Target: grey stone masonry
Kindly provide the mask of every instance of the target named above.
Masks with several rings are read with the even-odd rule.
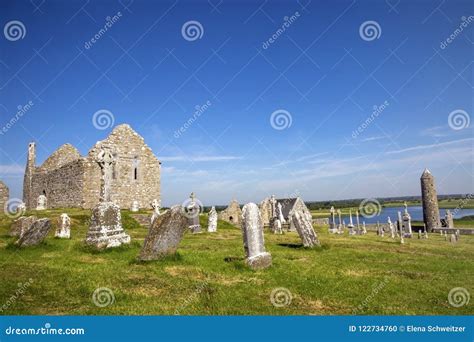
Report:
[[[254,203],[248,203],[243,207],[242,214],[242,228],[244,248],[246,256],[246,261],[250,268],[257,270],[258,269],[262,269],[270,267],[272,263],[272,258],[270,253],[266,252],[264,244],[263,223],[258,206]]]
[[[37,245],[41,243],[45,238],[51,228],[51,223],[50,219],[46,218],[42,218],[35,221],[27,228],[16,243],[20,247],[25,247]]]
[[[179,244],[188,228],[188,218],[184,213],[182,206],[174,206],[169,210],[168,210],[153,221],[148,234],[145,239],[143,247],[139,255],[138,259],[144,261],[160,259],[168,255],[175,254]]]
[[[71,208],[75,207],[91,209],[98,203],[100,195],[101,171],[96,161],[99,151],[106,150],[114,156],[115,163],[112,170],[112,178],[110,186],[111,200],[123,208],[131,208],[133,200],[139,200],[141,204],[149,204],[155,198],[160,200],[160,176],[161,168],[160,163],[149,147],[145,143],[143,138],[139,135],[127,124],[116,126],[109,136],[105,139],[96,143],[90,150],[86,156],[81,156],[78,150],[70,144],[63,145],[50,155],[41,166],[36,166],[36,143],[30,143],[28,147],[28,154],[23,187],[23,199],[28,209],[35,209],[38,196],[45,195],[48,200],[48,208]]]
[[[441,228],[441,223],[440,219],[438,202],[436,189],[435,184],[435,180],[433,176],[429,170],[425,169],[420,179],[421,185],[422,204],[423,210],[423,216],[427,231],[430,232],[436,228]]]
[[[9,199],[9,189],[6,185],[6,184],[1,181],[0,182],[0,209],[5,211],[5,206],[7,203]]]

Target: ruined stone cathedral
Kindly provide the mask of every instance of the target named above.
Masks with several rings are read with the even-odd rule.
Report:
[[[99,202],[101,183],[101,170],[96,160],[98,153],[102,150],[109,150],[114,157],[111,196],[111,200],[118,204],[121,208],[130,208],[133,201],[138,201],[141,208],[148,208],[153,199],[160,200],[160,162],[149,147],[145,144],[144,139],[127,124],[123,124],[115,127],[110,135],[105,139],[96,143],[89,151],[87,155],[83,157],[75,147],[69,144],[64,144],[48,157],[41,166],[36,166],[36,146],[34,142],[29,144],[28,151],[28,156],[24,178],[23,191],[23,199],[28,209],[34,209],[37,204],[37,200],[40,195],[46,195],[48,208],[91,208]]]

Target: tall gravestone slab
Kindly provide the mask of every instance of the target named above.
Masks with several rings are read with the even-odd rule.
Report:
[[[35,221],[29,227],[22,235],[16,243],[20,247],[25,247],[37,245],[41,243],[49,232],[51,228],[51,221],[47,218],[43,218]]]
[[[215,207],[213,206],[209,212],[208,217],[208,232],[216,232],[217,230],[217,222],[218,216]]]
[[[311,248],[317,245],[319,246],[320,244],[319,240],[313,228],[312,224],[304,214],[298,211],[294,211],[291,215],[291,220],[292,220],[299,235],[302,241],[304,247],[308,247]]]
[[[172,208],[155,219],[151,226],[148,234],[145,239],[143,247],[138,258],[140,260],[146,261],[151,260],[156,260],[175,253],[188,227],[188,220],[181,206],[173,206]]]
[[[21,237],[26,230],[37,220],[37,216],[31,216],[27,217],[21,217],[14,221],[11,226],[10,231],[10,236]]]
[[[88,233],[85,242],[90,245],[100,249],[105,248],[117,247],[121,245],[130,243],[130,237],[122,228],[120,207],[111,201],[112,166],[115,162],[112,154],[108,151],[102,150],[99,154],[97,159],[102,171],[102,178],[100,203],[92,209],[92,215]]]
[[[264,244],[263,223],[258,206],[254,203],[248,203],[243,207],[242,214],[242,228],[244,248],[246,256],[246,261],[250,268],[257,270],[267,268],[272,264],[271,253],[266,252]]]

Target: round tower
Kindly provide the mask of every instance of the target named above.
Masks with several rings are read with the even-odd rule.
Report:
[[[34,208],[36,205],[36,199],[31,197],[33,196],[32,191],[32,179],[35,171],[36,161],[36,144],[33,142],[31,142],[28,147],[27,163],[25,170],[23,186],[23,201],[28,209]]]
[[[435,186],[435,181],[433,176],[429,170],[425,169],[420,179],[421,183],[422,204],[423,210],[423,216],[427,231],[430,232],[435,228],[440,228],[441,226],[438,203],[437,194]]]

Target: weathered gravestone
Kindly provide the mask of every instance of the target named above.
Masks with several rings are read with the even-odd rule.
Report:
[[[146,261],[151,260],[156,260],[175,253],[179,244],[182,239],[185,232],[188,228],[188,219],[184,213],[181,206],[173,206],[172,208],[156,218],[151,226],[148,234],[145,239],[143,247],[138,258],[140,260]]]
[[[102,178],[100,203],[93,208],[91,220],[85,243],[100,249],[105,248],[117,247],[121,245],[130,243],[130,237],[122,228],[120,207],[111,201],[111,196],[112,166],[115,162],[112,154],[108,151],[103,150],[99,153],[97,161],[101,167],[102,173]]]
[[[51,228],[51,223],[50,219],[46,218],[42,218],[34,221],[23,233],[19,239],[16,243],[19,247],[25,247],[37,245],[42,242],[50,230]]]
[[[292,212],[290,217],[302,241],[304,247],[312,248],[316,245],[321,245],[311,223],[305,215],[297,210]]]
[[[276,234],[283,234],[281,221],[277,218],[273,220],[273,233]]]
[[[64,238],[69,239],[70,237],[70,227],[71,221],[69,217],[66,213],[62,213],[58,219],[58,226],[55,233],[55,237],[60,238]]]
[[[216,232],[217,230],[217,213],[215,207],[213,206],[209,212],[208,217],[208,232]]]
[[[138,201],[137,200],[133,200],[131,206],[130,211],[133,212],[138,212],[140,209],[140,205]]]
[[[264,244],[263,227],[263,223],[258,206],[254,203],[248,203],[243,207],[242,214],[242,228],[244,248],[246,256],[246,261],[250,268],[255,269],[263,269],[272,265],[272,259],[270,253],[266,252]]]
[[[21,217],[14,221],[11,226],[10,231],[10,236],[21,237],[26,230],[37,220],[37,216],[31,216],[27,217]]]

